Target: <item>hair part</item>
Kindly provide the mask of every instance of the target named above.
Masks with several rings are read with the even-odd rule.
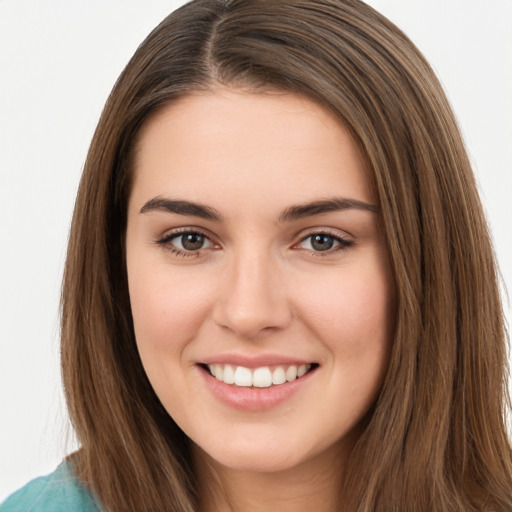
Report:
[[[506,337],[494,254],[472,171],[457,124],[437,78],[418,50],[398,28],[360,0],[194,0],[167,17],[140,46],[118,80],[108,100],[93,138],[78,193],[72,224],[62,292],[62,375],[71,419],[82,447],[72,458],[79,477],[93,489],[107,510],[195,511],[199,493],[192,465],[189,441],[159,402],[146,376],[137,351],[130,310],[124,251],[127,206],[133,172],[133,158],[140,129],[154,113],[184,96],[225,86],[256,91],[278,90],[306,96],[328,109],[347,127],[365,155],[379,202],[397,293],[396,329],[387,376],[364,432],[351,454],[343,485],[344,509],[365,512],[381,510],[452,511],[509,511],[512,507],[512,460],[504,419],[508,401],[506,382]]]

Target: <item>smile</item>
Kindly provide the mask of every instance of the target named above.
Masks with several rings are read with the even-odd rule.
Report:
[[[196,365],[207,388],[220,402],[232,409],[248,412],[259,412],[272,409],[290,400],[303,389],[309,389],[308,385],[317,373],[320,365],[316,363],[307,363],[303,361],[283,361],[282,357],[263,356],[256,358],[248,358],[227,355],[226,359],[215,358],[218,360],[204,362]]]
[[[284,366],[280,365],[272,367],[266,366],[251,369],[243,366],[236,366],[228,364],[209,364],[207,367],[211,375],[223,383],[240,387],[246,387],[267,388],[273,386],[278,386],[295,380],[302,377],[312,369],[316,365],[311,364],[293,365]]]

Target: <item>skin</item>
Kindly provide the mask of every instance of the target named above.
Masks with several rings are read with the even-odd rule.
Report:
[[[249,93],[228,88],[189,96],[163,109],[144,126],[138,143],[133,186],[129,203],[127,234],[127,265],[130,296],[137,344],[147,375],[165,408],[193,442],[198,477],[203,483],[202,510],[317,510],[338,510],[338,489],[347,456],[361,432],[363,418],[377,397],[387,366],[393,328],[394,304],[393,282],[378,209],[364,161],[348,131],[322,107],[302,97],[285,93]],[[220,354],[256,355],[279,354],[319,364],[297,392],[278,406],[260,411],[239,410],[219,401],[208,388],[200,362]],[[370,209],[352,208],[283,219],[291,207],[335,197],[364,202]],[[154,198],[188,201],[213,208],[221,220],[206,219],[191,213],[176,213],[149,206]],[[205,234],[203,248],[183,253],[182,230]],[[322,252],[312,245],[311,234],[331,235],[332,248]]]

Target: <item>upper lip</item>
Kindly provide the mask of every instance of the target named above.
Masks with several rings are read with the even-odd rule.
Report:
[[[276,354],[245,355],[241,354],[231,354],[221,354],[205,358],[199,363],[207,365],[218,364],[229,364],[235,366],[242,366],[248,368],[255,368],[267,366],[276,366],[280,365],[285,366],[312,364],[315,362],[314,361]]]

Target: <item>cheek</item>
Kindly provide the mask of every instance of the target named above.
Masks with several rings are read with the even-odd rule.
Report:
[[[394,329],[394,315],[395,309],[393,288],[387,272],[355,272],[343,278],[343,285],[332,283],[311,309],[314,313],[314,318],[310,317],[311,326],[331,354],[330,367],[332,388],[340,391],[334,395],[343,397],[341,401],[335,400],[328,405],[338,416],[357,420],[363,417],[377,397],[387,370]]]
[[[340,390],[343,400],[335,406],[331,402],[329,406],[348,417],[361,418],[374,401],[382,384],[388,364],[393,335],[395,305],[391,274],[385,266],[361,262],[357,269],[352,266],[346,271],[337,272],[330,280],[325,280],[321,293],[307,294],[302,296],[309,299],[304,303],[303,316],[307,321],[309,330],[322,342],[328,354],[326,368],[330,373],[330,380],[334,389]]]
[[[186,275],[170,268],[156,268],[151,271],[140,271],[136,268],[129,268],[129,291],[136,338],[140,351],[148,350],[155,351],[174,351],[182,346],[192,337],[198,326],[207,313],[207,302],[206,298],[211,293],[206,281],[197,278],[193,279]]]
[[[184,277],[182,273],[165,265],[152,267],[149,265],[144,268],[140,259],[138,268],[128,268],[129,276],[129,291],[137,346],[143,366],[155,392],[165,407],[173,417],[181,417],[188,414],[187,409],[193,398],[188,394],[191,388],[185,377],[183,364],[188,360],[186,356],[188,348],[207,314],[207,302],[204,297],[211,293],[205,286],[201,286],[193,279]]]
[[[306,299],[302,301],[304,314],[311,329],[317,332],[320,338],[334,348],[343,348],[348,351],[361,349],[368,345],[383,344],[389,339],[392,331],[394,303],[388,280],[381,275],[368,275],[364,276],[356,274],[349,275],[339,281],[332,280],[314,294],[302,294]]]

